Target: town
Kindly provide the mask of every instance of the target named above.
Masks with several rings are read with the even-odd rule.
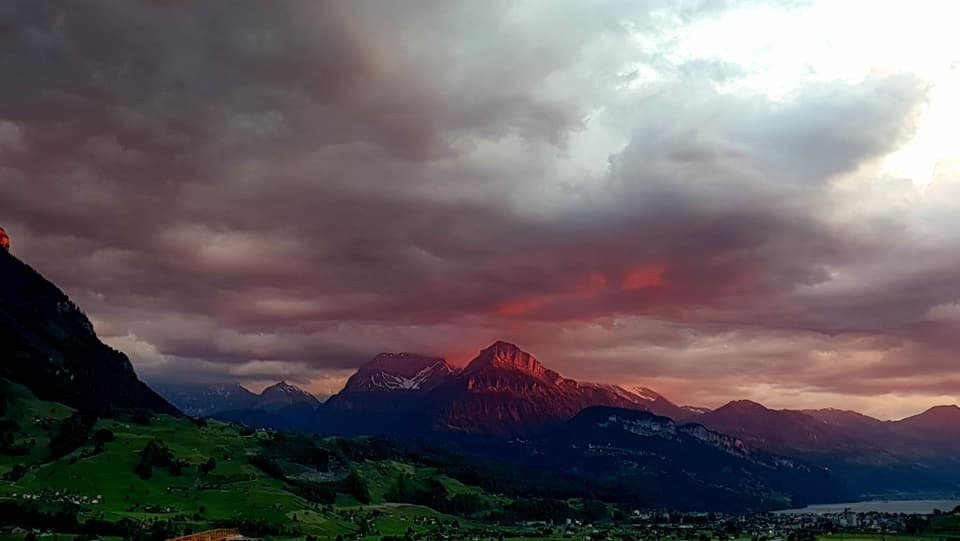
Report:
[[[739,540],[764,541],[812,541],[819,538],[851,536],[882,539],[910,534],[922,534],[930,527],[929,516],[916,514],[869,512],[856,512],[846,509],[835,513],[818,513],[810,512],[731,514],[695,512],[658,512],[636,511],[620,520],[591,523],[580,520],[566,519],[558,522],[544,521],[524,521],[513,524],[501,524],[478,530],[468,529],[434,520],[418,523],[429,528],[421,535],[410,535],[416,539],[464,540],[560,538],[590,541],[638,540],[649,541],[684,540],[706,541],[710,540],[727,541]],[[959,517],[960,509],[946,513],[938,510],[932,517]]]

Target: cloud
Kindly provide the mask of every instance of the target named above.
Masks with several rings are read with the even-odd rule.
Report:
[[[942,399],[951,389],[934,378],[948,370],[953,343],[949,310],[960,298],[954,220],[955,170],[944,166],[925,193],[883,170],[884,158],[910,140],[930,93],[930,79],[908,70],[876,69],[848,79],[803,75],[784,92],[766,92],[767,70],[721,48],[691,52],[688,45],[735,17],[807,8],[718,3],[364,2],[96,2],[78,7],[51,2],[19,1],[4,7],[0,21],[11,33],[0,60],[16,76],[0,85],[0,220],[15,239],[18,255],[52,278],[95,317],[97,329],[148,377],[257,382],[284,378],[326,389],[380,350],[440,353],[462,363],[492,339],[512,339],[571,376],[663,386],[680,400],[715,404],[735,396],[822,395],[866,404],[869,397],[898,393],[898,404]]]
[[[24,148],[24,143],[22,131],[16,123],[6,120],[0,119],[0,155],[8,155],[21,152]]]

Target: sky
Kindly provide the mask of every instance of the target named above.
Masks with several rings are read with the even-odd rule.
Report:
[[[147,381],[241,382],[256,387],[282,378],[317,392],[335,392],[354,369],[381,351],[407,351],[441,355],[460,365],[496,339],[512,341],[568,377],[653,388],[679,403],[716,407],[731,399],[752,399],[777,408],[838,407],[894,419],[960,399],[960,142],[960,41],[955,36],[960,4],[934,1],[476,0],[208,2],[11,0],[0,4],[0,222],[11,236],[12,252],[58,284],[89,314],[101,339],[126,353]]]

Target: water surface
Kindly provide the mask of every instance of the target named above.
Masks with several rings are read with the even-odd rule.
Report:
[[[947,513],[960,505],[960,500],[873,500],[846,503],[810,505],[804,508],[780,511],[776,513],[791,514],[832,514],[841,513],[848,509],[857,513],[874,512],[910,514],[932,514],[936,508]]]

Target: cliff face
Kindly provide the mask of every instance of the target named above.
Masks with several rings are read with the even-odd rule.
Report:
[[[0,250],[0,376],[28,387],[39,398],[63,403],[82,411],[98,415],[110,415],[122,412],[144,412],[182,414],[139,380],[126,356],[102,343],[96,335],[90,321],[64,293],[38,273],[5,250]]]

